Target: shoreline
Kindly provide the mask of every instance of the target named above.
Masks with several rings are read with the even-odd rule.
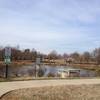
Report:
[[[80,64],[76,63],[78,64],[73,63],[69,64],[61,63],[63,64],[55,63],[42,63],[42,65],[56,66],[67,66],[75,68],[79,68],[83,69],[96,71],[100,71],[100,65],[94,64]],[[18,66],[16,67],[20,66],[19,67],[26,65],[31,65],[36,63],[32,61],[26,61],[28,60],[24,61],[14,61],[10,64],[8,65],[13,66]],[[6,64],[2,61],[0,61],[0,67],[6,66],[4,65]]]

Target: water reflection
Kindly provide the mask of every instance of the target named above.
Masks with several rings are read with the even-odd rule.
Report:
[[[9,76],[12,77],[28,76],[35,76],[35,65],[30,65],[32,66],[28,66],[16,67],[9,67]],[[47,74],[53,74],[55,77],[57,74],[59,69],[71,69],[69,68],[74,69],[72,67],[68,67],[67,65],[67,67],[61,66],[55,66],[57,67],[53,66],[41,66],[41,70],[42,70],[44,74],[42,75],[46,77],[47,76],[49,75]],[[96,72],[87,70],[80,69],[80,73],[79,76],[82,77],[93,77],[97,76]],[[1,68],[0,69],[0,76],[3,77],[4,77],[5,73],[5,68],[3,67]]]
[[[57,74],[59,69],[66,69],[64,70],[69,69],[73,69],[75,68],[71,67],[66,66],[68,67],[61,66],[53,67],[49,66],[45,66],[46,70],[45,75],[46,77],[49,73],[56,74]],[[78,69],[80,70],[79,77],[96,77],[97,76],[96,72],[82,69]]]

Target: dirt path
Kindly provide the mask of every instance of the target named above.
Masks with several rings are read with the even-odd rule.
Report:
[[[50,86],[65,85],[74,85],[89,84],[100,84],[100,79],[73,79],[71,80],[39,80],[27,81],[23,81],[9,82],[1,82],[0,85],[0,97],[7,92],[11,91],[12,90],[25,88],[38,87]]]

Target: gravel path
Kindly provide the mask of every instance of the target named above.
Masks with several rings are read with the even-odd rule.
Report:
[[[21,89],[26,88],[41,87],[50,86],[65,85],[80,85],[85,84],[86,85],[91,84],[95,85],[93,84],[100,84],[100,79],[73,79],[71,80],[40,80],[26,81],[22,81],[8,82],[1,82],[0,85],[0,97],[4,94],[12,90]]]

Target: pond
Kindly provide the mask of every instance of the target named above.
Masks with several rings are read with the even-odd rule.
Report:
[[[9,65],[9,68],[8,73],[10,77],[15,77],[30,76],[35,76],[35,65],[31,65],[29,66],[14,67],[10,67]],[[74,69],[74,67],[64,66],[49,66],[45,65],[44,67],[42,64],[41,68],[42,74],[43,72],[42,76],[47,77],[49,73],[50,74],[57,76],[55,75],[57,74],[59,69],[71,69],[69,68]],[[88,70],[80,69],[79,77],[96,77],[97,75],[97,73],[93,71]],[[1,67],[3,68],[0,68],[0,77],[4,77],[5,75],[5,67]]]
[[[76,69],[73,67],[65,66],[67,67],[63,66],[59,66],[55,67],[46,66],[46,70],[47,69],[45,73],[45,76],[49,74],[48,73],[56,74],[57,73],[59,69],[65,69],[63,70],[72,69]],[[97,75],[97,73],[93,71],[81,69],[78,70],[80,70],[79,77],[96,77]]]

